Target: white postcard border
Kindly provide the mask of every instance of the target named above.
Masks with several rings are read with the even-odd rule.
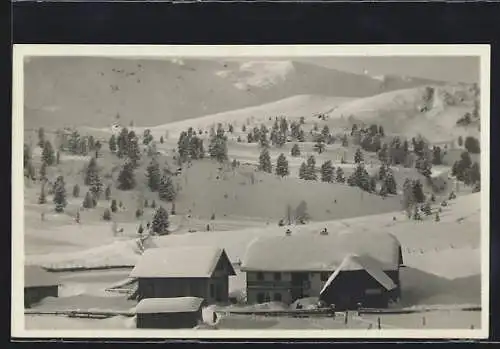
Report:
[[[11,336],[18,338],[155,338],[163,339],[232,338],[316,338],[327,339],[350,338],[363,339],[417,338],[436,339],[440,338],[461,339],[472,339],[487,338],[489,329],[489,258],[490,254],[489,239],[489,190],[490,174],[489,170],[490,106],[490,46],[482,44],[445,45],[210,45],[38,45],[14,45],[13,56],[13,99],[12,137],[12,287]],[[22,167],[24,126],[23,118],[24,106],[24,60],[33,56],[89,56],[150,59],[193,58],[209,58],[292,57],[365,56],[480,56],[481,120],[481,243],[482,299],[481,328],[468,330],[408,329],[332,330],[151,330],[26,330],[24,326],[24,303],[22,294],[24,274],[24,218],[23,171]]]

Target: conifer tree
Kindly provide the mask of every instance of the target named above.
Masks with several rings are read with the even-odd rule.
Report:
[[[90,190],[95,198],[98,199],[102,191],[102,183],[100,178],[96,160],[95,158],[92,158],[89,163],[86,170],[85,177],[84,181],[86,185],[90,186]]]
[[[147,199],[145,199],[144,203],[144,207],[147,208],[149,207],[149,204]]]
[[[117,179],[118,181],[118,189],[123,190],[129,190],[134,188],[136,183],[135,181],[134,168],[133,164],[131,162],[127,161],[123,166],[119,174]]]
[[[303,224],[305,224],[310,218],[310,217],[307,211],[307,203],[303,200],[302,200],[297,207],[295,211],[295,220],[300,223]]]
[[[423,207],[423,212],[424,212],[426,216],[430,216],[432,213],[431,206],[429,202],[426,202]]]
[[[322,138],[320,137],[319,137],[316,142],[314,146],[314,150],[320,154],[325,151],[326,146]]]
[[[56,212],[63,212],[67,204],[66,197],[66,192],[64,178],[63,176],[59,176],[56,180],[56,182],[54,186],[54,194],[53,201],[55,204],[55,208]]]
[[[306,173],[306,179],[309,180],[317,180],[316,165],[316,161],[313,155],[309,156],[307,160]]]
[[[135,214],[136,218],[138,218],[142,217],[143,213],[143,210],[139,208],[137,208]]]
[[[305,134],[303,130],[301,129],[300,129],[297,136],[297,140],[300,142],[305,142]]]
[[[172,180],[170,176],[168,176],[164,175],[161,179],[161,181],[159,187],[159,196],[160,200],[172,202],[175,198],[177,194]]]
[[[387,171],[383,182],[388,194],[396,195],[397,193],[397,185],[393,174],[391,170]]]
[[[111,210],[113,213],[117,212],[118,206],[117,208],[117,203],[115,199],[113,199],[110,206]]]
[[[152,200],[151,206],[150,207],[154,209],[155,207],[156,209],[156,204],[155,200]]]
[[[60,164],[60,153],[58,150],[56,153],[56,164]]]
[[[160,144],[163,144],[164,142],[164,138],[162,135],[160,138]],[[142,228],[142,225],[141,226]]]
[[[155,156],[153,158],[147,168],[147,172],[146,174],[148,182],[148,186],[152,192],[154,192],[158,191],[160,184],[161,177],[160,172],[159,164]]]
[[[135,131],[130,131],[129,135],[128,146],[128,157],[133,166],[136,167],[137,165],[138,160],[140,160],[140,151],[138,143],[138,139],[134,132]]]
[[[329,126],[325,125],[322,130],[321,132],[321,136],[322,134],[323,139],[327,139],[330,134]]]
[[[118,150],[117,153],[118,157],[122,158],[128,155],[129,153],[128,146],[129,136],[128,138],[129,133],[127,128],[123,127],[125,128],[122,128],[117,138],[117,146]]]
[[[365,191],[369,192],[371,191],[370,184],[370,177],[363,164],[359,163],[355,170],[349,178],[348,181],[349,185],[358,187]]]
[[[307,166],[305,162],[302,162],[302,163],[299,169],[299,178],[305,180],[306,180],[307,174]]]
[[[47,164],[44,162],[42,162],[39,172],[39,180],[42,181],[43,181],[47,180],[46,174],[46,170]]]
[[[78,184],[77,184],[75,184],[73,188],[73,193],[72,191],[73,197],[77,198],[78,196],[79,198],[80,188]]]
[[[435,217],[435,222],[439,222],[440,220],[439,212],[436,212]]]
[[[163,235],[168,233],[168,229],[169,225],[168,216],[167,212],[161,205],[155,212],[151,226],[152,231],[157,234],[159,235]]]
[[[345,181],[344,172],[342,168],[341,167],[337,167],[336,176],[336,181],[339,183],[344,183]]]
[[[291,155],[292,157],[296,157],[300,156],[301,153],[298,144],[294,144],[292,147],[291,151]]]
[[[44,148],[45,144],[45,135],[44,130],[43,128],[39,128],[38,133],[38,143],[37,143],[40,148]]]
[[[331,160],[327,160],[322,164],[321,169],[321,181],[330,183],[333,182],[334,178],[334,168]]]
[[[54,151],[50,142],[48,141],[49,140],[45,141],[42,153],[42,156],[43,162],[47,164],[47,166],[52,166],[55,162],[55,156]]]
[[[69,138],[69,149],[72,154],[76,154],[80,153],[82,149],[81,144],[82,143],[80,137],[79,133],[75,130],[76,131],[73,131]]]
[[[103,220],[110,221],[111,219],[111,214],[110,210],[106,208],[103,213]]]
[[[89,209],[95,207],[94,204],[94,202],[90,191],[88,191],[85,196],[83,201],[82,205],[84,208]]]
[[[211,157],[222,163],[228,159],[227,138],[224,134],[224,132],[220,127],[216,134],[211,137],[209,147],[209,153]]]
[[[409,217],[411,217],[411,209],[415,203],[414,193],[413,189],[413,185],[411,181],[407,178],[406,178],[404,183],[403,186],[403,196],[402,203],[403,209],[405,209]]]
[[[344,134],[343,138],[342,136],[342,147],[348,147],[348,140],[347,135]]]
[[[272,166],[269,152],[267,148],[263,148],[259,157],[259,170],[269,173],[273,172],[272,171]]]
[[[354,161],[357,165],[358,164],[364,161],[364,159],[363,154],[359,148],[358,148],[355,153],[354,157]]]
[[[111,186],[108,184],[105,190],[105,200],[109,201],[111,198]]]
[[[289,171],[288,162],[284,154],[282,152],[278,157],[277,161],[276,170],[276,174],[281,177],[285,177],[285,176],[289,175]]]
[[[115,153],[117,149],[117,141],[115,136],[114,134],[110,137],[109,142],[109,148],[110,152]]]
[[[413,185],[413,196],[416,202],[419,203],[423,203],[425,200],[425,196],[423,191],[423,187],[420,181],[419,180],[415,180],[412,185]]]
[[[42,183],[41,188],[40,197],[39,195],[38,203],[41,204],[45,204],[47,202],[45,190],[45,185],[46,184]]]

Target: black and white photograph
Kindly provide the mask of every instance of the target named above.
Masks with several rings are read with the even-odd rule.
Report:
[[[12,216],[13,237],[12,332],[19,337],[261,338],[486,338],[488,333],[489,237],[489,107],[490,52],[488,45],[304,45],[230,46],[14,45]]]

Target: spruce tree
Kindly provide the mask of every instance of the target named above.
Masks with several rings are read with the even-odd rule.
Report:
[[[110,210],[106,208],[103,213],[103,220],[108,221],[112,220],[111,219],[111,214]]]
[[[388,194],[396,195],[397,193],[397,185],[393,174],[391,170],[387,171],[383,182]]]
[[[109,148],[110,152],[115,153],[117,149],[117,143],[115,135],[114,134],[110,137],[109,142]]]
[[[77,198],[78,196],[79,198],[80,188],[78,184],[77,184],[75,184],[73,188],[73,193],[72,191],[73,197]]]
[[[56,180],[56,182],[54,186],[54,194],[53,201],[55,204],[55,208],[56,212],[63,212],[67,204],[66,197],[66,192],[64,178],[63,176],[59,176]]]
[[[348,147],[348,140],[347,135],[343,134],[345,135],[343,136],[341,141],[342,143],[342,147]]]
[[[423,207],[423,212],[424,212],[426,216],[430,216],[432,213],[431,206],[429,202],[426,202]]]
[[[305,134],[303,130],[301,129],[300,129],[297,136],[297,140],[300,142],[305,142]]]
[[[357,164],[362,163],[364,159],[363,154],[359,148],[358,148],[355,153],[354,158],[354,162]]]
[[[172,180],[170,176],[164,175],[161,179],[161,181],[159,187],[159,196],[160,200],[172,202],[175,198],[177,194]]]
[[[160,138],[160,144],[163,144],[164,143],[164,139],[162,135]],[[142,228],[142,225],[141,226]]]
[[[134,168],[133,164],[131,162],[127,161],[123,166],[119,174],[117,179],[118,181],[118,189],[123,190],[130,190],[134,188],[136,183],[135,181]]]
[[[144,231],[144,229],[142,223],[141,223],[138,228],[137,233],[138,235],[142,235]]]
[[[289,175],[289,171],[288,162],[284,154],[282,152],[278,157],[277,161],[276,170],[276,174],[281,177],[285,177],[285,176]]]
[[[38,201],[39,204],[45,204],[47,202],[45,190],[45,184],[43,183],[42,182],[40,194]]]
[[[45,141],[42,153],[42,156],[43,162],[47,164],[47,166],[52,166],[55,162],[55,156],[54,151],[50,142],[48,141],[49,140]]]
[[[117,208],[117,203],[115,199],[113,199],[111,203],[110,208],[113,213],[117,212],[118,206]]]
[[[272,171],[272,166],[269,152],[267,148],[263,148],[259,157],[259,170],[269,173],[273,172]]]
[[[327,160],[322,164],[321,169],[321,181],[330,183],[333,182],[334,178],[334,169],[331,160]]]
[[[81,141],[79,133],[77,131],[73,131],[69,138],[69,149],[72,154],[77,154],[81,152]]]
[[[168,216],[167,212],[161,205],[155,212],[152,223],[151,228],[153,232],[159,235],[163,235],[168,233],[168,229],[169,225]]]
[[[439,212],[436,212],[435,217],[435,222],[439,222],[440,220]]]
[[[142,217],[143,214],[143,210],[139,208],[137,208],[135,214],[135,216],[138,220],[138,218]]]
[[[152,200],[151,206],[150,207],[154,209],[155,207],[156,209],[156,204],[155,200]]]
[[[305,162],[302,162],[302,163],[299,169],[299,178],[305,180],[306,180],[307,176],[307,166]]]
[[[46,174],[46,170],[47,164],[44,162],[42,162],[39,172],[39,180],[42,181],[46,180],[47,178]]]
[[[160,184],[161,177],[160,172],[159,164],[155,156],[151,161],[147,168],[147,172],[146,174],[148,182],[148,186],[152,192],[154,192],[158,191]]]
[[[296,157],[300,156],[301,153],[298,144],[294,144],[292,147],[291,151],[291,155],[292,157]]]
[[[325,151],[326,146],[322,138],[318,138],[314,146],[314,150],[320,154]]]
[[[413,194],[414,198],[417,203],[423,203],[425,200],[425,196],[423,191],[423,187],[420,181],[419,180],[415,180],[413,183]]]
[[[309,156],[307,160],[306,175],[306,179],[309,180],[317,180],[316,167],[316,161],[313,155]]]
[[[84,208],[89,209],[94,207],[94,202],[90,191],[88,192],[87,192],[84,198],[82,205]]]
[[[138,143],[138,139],[133,131],[132,130],[129,134],[128,147],[128,157],[133,166],[136,167],[137,165],[138,160],[140,160],[140,151]]]
[[[336,181],[339,183],[344,183],[345,181],[344,172],[342,168],[341,167],[337,167],[336,176]]]
[[[145,199],[144,203],[144,207],[147,208],[149,207],[149,204],[147,199]]]
[[[302,200],[297,207],[295,211],[295,220],[300,223],[303,224],[305,224],[310,218],[310,217],[307,211],[307,203],[303,200]]]
[[[39,128],[38,133],[38,143],[37,143],[40,148],[44,148],[45,144],[45,135],[44,130],[43,128]]]
[[[117,138],[117,146],[118,150],[117,153],[118,157],[122,158],[128,155],[129,154],[128,145],[129,138],[128,137],[129,133],[127,127],[126,129],[125,127],[121,129],[120,133]]]
[[[105,200],[109,201],[111,197],[111,186],[108,184],[105,190]]]

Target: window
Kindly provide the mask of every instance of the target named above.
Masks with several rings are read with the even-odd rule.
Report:
[[[274,280],[277,281],[281,281],[281,273],[277,272],[275,273],[274,274]]]
[[[271,301],[270,294],[267,292],[266,291],[264,300],[265,302],[269,302]]]
[[[326,282],[330,276],[330,273],[328,272],[321,272],[320,277],[321,277],[321,281]]]
[[[210,284],[210,297],[213,298],[215,297],[215,293],[214,284]]]
[[[257,296],[257,303],[264,303],[264,294],[262,293],[258,293]]]
[[[264,280],[264,274],[262,272],[258,272],[257,275],[257,280],[261,281]]]
[[[274,301],[280,302],[282,301],[282,297],[281,293],[274,293]]]

